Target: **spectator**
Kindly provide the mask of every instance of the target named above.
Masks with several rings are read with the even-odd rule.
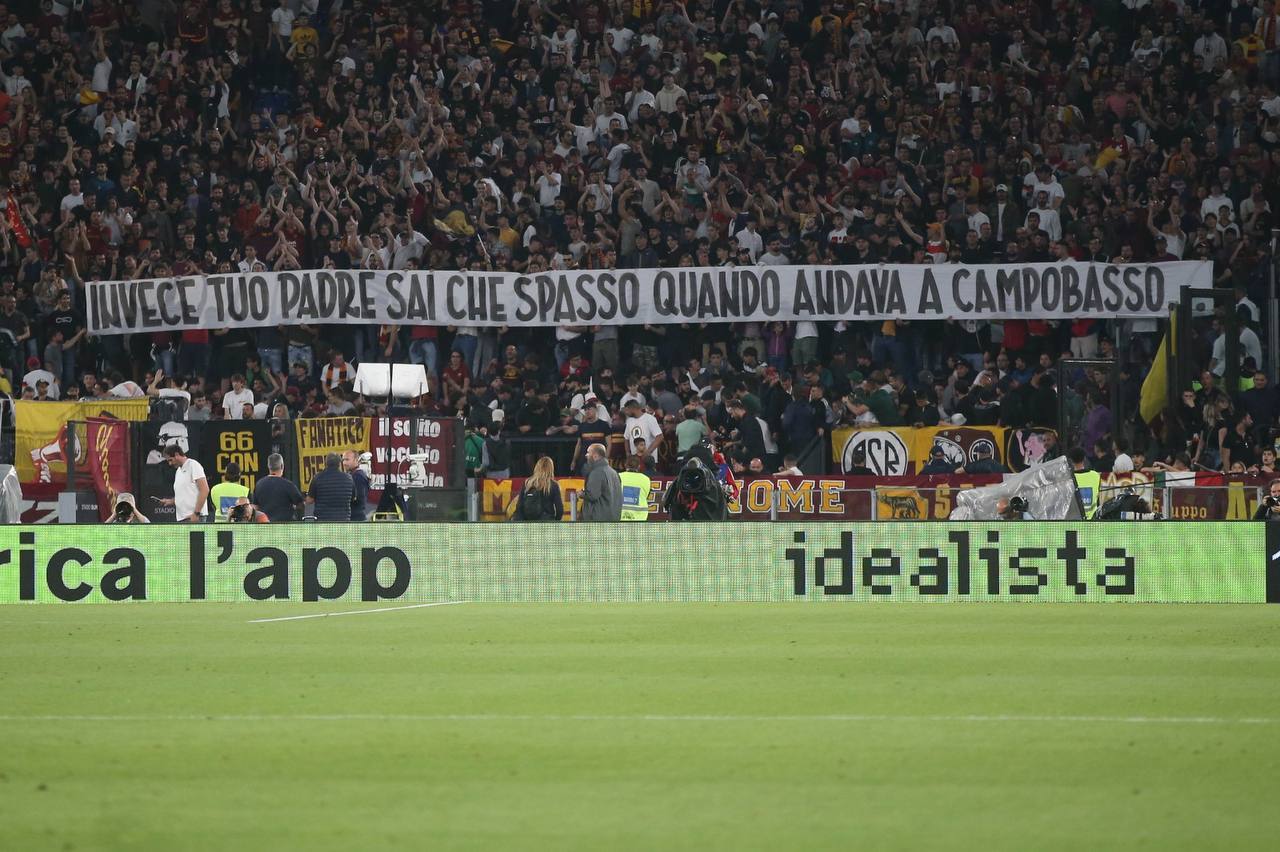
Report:
[[[977,475],[988,474],[1002,474],[1010,472],[1005,466],[994,458],[994,448],[987,444],[981,444],[976,447],[974,452],[975,458],[963,467],[964,473]]]
[[[921,469],[920,474],[925,475],[951,474],[956,472],[958,466],[946,458],[946,454],[942,446],[934,445],[930,451],[929,460]]]
[[[42,16],[15,8],[0,42],[0,83],[10,101],[0,133],[1,221],[0,322],[22,327],[4,307],[10,292],[30,331],[4,354],[13,381],[33,354],[67,387],[83,365],[139,383],[155,367],[193,394],[223,392],[253,350],[273,374],[298,361],[281,394],[294,415],[314,406],[311,386],[337,386],[329,350],[354,358],[402,350],[436,376],[435,353],[459,350],[470,381],[439,382],[441,405],[470,407],[487,391],[489,358],[509,347],[547,365],[557,353],[558,331],[522,328],[436,327],[283,326],[221,334],[200,330],[91,339],[81,333],[86,281],[314,268],[511,270],[534,276],[558,268],[658,267],[742,262],[775,263],[1117,260],[1127,263],[1185,256],[1210,262],[1219,286],[1242,284],[1249,305],[1262,299],[1277,185],[1274,150],[1280,112],[1280,54],[1275,3],[1201,4],[1165,15],[1152,3],[1132,2],[1118,19],[1074,0],[1049,13],[1039,4],[966,10],[910,3],[774,10],[758,4],[717,4],[717,16],[662,3],[626,4],[621,14],[560,22],[529,4],[408,4],[389,13],[368,3],[227,2],[208,18],[180,4],[152,4],[154,15],[104,2]],[[565,341],[601,368],[665,372],[716,345],[738,371],[747,345],[779,372],[830,363],[835,345],[873,353],[865,369],[942,373],[947,356],[1001,354],[1033,366],[1040,351],[1090,353],[1092,335],[1122,341],[1141,379],[1155,329],[1108,320],[1092,328],[1032,321],[875,323],[852,320],[725,328],[707,325],[583,328]],[[1056,423],[1056,390],[1027,373],[994,390],[1002,423]],[[517,417],[525,378],[541,387],[552,375],[502,377]],[[940,400],[947,415],[958,413],[953,382]],[[844,422],[890,416],[873,404]],[[1244,355],[1262,366],[1261,347],[1243,338]],[[569,404],[552,391],[544,414]],[[975,385],[969,408],[991,405]],[[695,380],[682,404],[711,384]],[[1187,447],[1161,446],[1163,459]]]
[[[296,520],[296,510],[304,506],[305,502],[303,495],[293,481],[284,477],[284,459],[279,453],[272,453],[267,459],[268,475],[258,480],[253,492],[252,501],[268,518],[272,522],[281,522]]]
[[[317,521],[349,522],[351,518],[354,495],[354,483],[351,475],[341,469],[341,456],[337,453],[329,453],[326,457],[324,470],[312,478],[308,491],[306,501],[312,505],[312,514]]]
[[[223,394],[222,407],[224,418],[236,420],[244,419],[244,409],[245,405],[253,406],[255,401],[253,391],[247,388],[244,376],[238,373],[231,376],[231,390]]]
[[[499,408],[491,413],[491,427],[481,429],[485,450],[488,460],[488,467],[485,471],[485,477],[491,479],[506,479],[510,477],[511,448],[510,441],[502,434],[505,423],[505,412]]]
[[[659,448],[665,438],[660,424],[652,414],[644,410],[642,399],[638,395],[626,400],[624,408],[626,416],[625,431],[629,455],[644,455],[650,459],[656,461]],[[637,445],[643,441],[643,452]]]

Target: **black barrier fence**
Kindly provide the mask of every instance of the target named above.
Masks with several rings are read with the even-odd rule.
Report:
[[[531,475],[536,461],[544,455],[552,458],[557,473],[567,475],[575,472],[573,462],[578,439],[570,436],[521,436],[508,438],[511,455],[511,475],[521,477]]]

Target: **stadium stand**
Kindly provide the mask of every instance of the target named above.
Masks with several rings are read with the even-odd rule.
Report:
[[[1058,428],[1062,407],[1078,408],[1079,438],[1096,467],[1138,448],[1149,465],[1274,471],[1280,404],[1261,349],[1280,161],[1280,21],[1273,1],[786,2],[608,2],[289,0],[19,2],[5,5],[0,22],[0,355],[15,399],[150,397],[193,420],[371,414],[374,407],[351,391],[352,364],[390,359],[426,364],[438,392],[412,403],[423,414],[459,413],[477,430],[584,445],[627,426],[626,401],[640,399],[657,473],[672,474],[678,449],[703,428],[717,434],[740,473],[794,465],[839,426],[971,424]],[[1178,416],[1154,428],[1139,418],[1138,391],[1154,363],[1164,324],[1151,321],[855,322],[532,328],[331,325],[90,337],[85,334],[84,282],[268,269],[583,269],[809,263],[1053,262],[1073,259],[1125,263],[1207,258],[1235,301],[1193,319],[1183,348],[1203,376],[1184,388]],[[1242,356],[1240,387],[1222,387],[1227,351]],[[1061,358],[1116,362],[1115,369],[1057,369]],[[1239,347],[1224,345],[1229,310],[1239,321]]]

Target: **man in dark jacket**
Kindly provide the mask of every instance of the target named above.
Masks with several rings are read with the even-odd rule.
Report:
[[[982,443],[974,449],[975,459],[967,464],[964,468],[964,472],[968,474],[999,474],[1008,473],[1007,468],[994,458],[994,450],[992,446],[986,443]]]
[[[583,509],[580,520],[587,521],[620,521],[622,508],[622,489],[619,474],[608,465],[606,448],[601,444],[592,444],[587,451],[587,461],[585,468],[586,480],[583,493]]]
[[[349,450],[343,453],[343,469],[352,477],[354,489],[350,515],[350,521],[362,522],[366,520],[366,515],[370,483],[369,477],[360,466],[359,455],[353,451]]]
[[[295,520],[296,508],[304,505],[304,498],[297,486],[283,475],[284,467],[283,457],[275,452],[268,457],[268,476],[258,480],[251,501],[274,523],[286,522]]]
[[[763,430],[759,419],[749,414],[741,400],[735,399],[728,403],[728,411],[737,434],[736,438],[737,446],[734,456],[744,463],[753,458],[764,458],[767,453]]]
[[[819,425],[806,393],[798,390],[791,401],[786,407],[782,416],[782,425],[785,438],[785,445],[791,452],[798,452],[805,449],[816,436]]]
[[[326,455],[325,470],[313,477],[308,490],[307,501],[313,504],[312,513],[317,520],[348,522],[351,518],[351,510],[354,493],[354,483],[350,475],[341,469],[341,456],[336,452]]]

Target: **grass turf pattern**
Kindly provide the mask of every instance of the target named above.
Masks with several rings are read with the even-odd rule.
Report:
[[[825,849],[1272,848],[1275,781],[1280,771],[1280,608],[1261,606],[1007,606],[975,603],[960,606],[812,607],[781,604],[476,604],[254,625],[251,620],[313,611],[296,605],[177,604],[0,607],[0,849]]]

